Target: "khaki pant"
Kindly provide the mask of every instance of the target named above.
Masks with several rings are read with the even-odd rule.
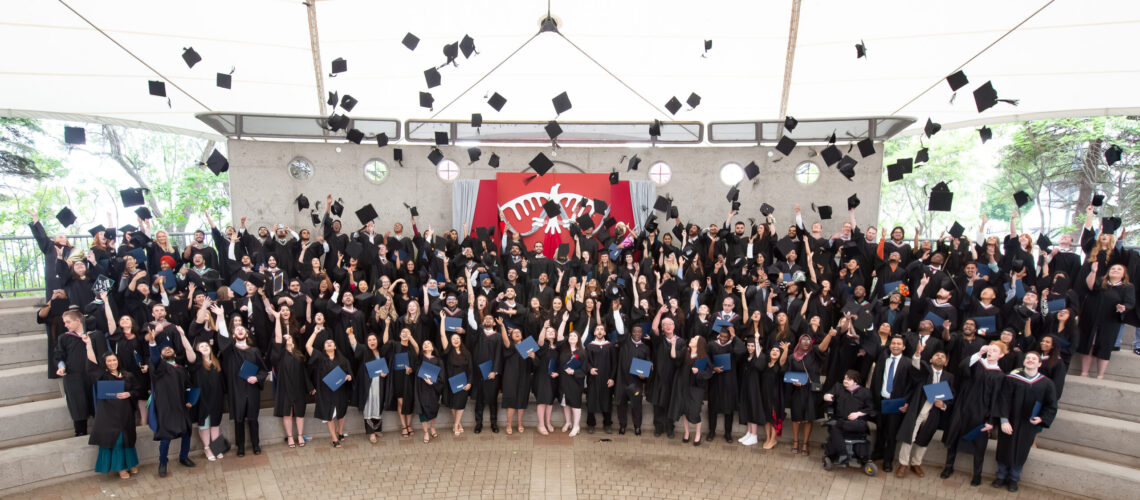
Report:
[[[932,405],[928,403],[924,403],[922,410],[916,420],[909,443],[903,443],[900,448],[898,457],[900,466],[920,466],[927,450],[927,446],[920,446],[912,445],[916,438],[918,433],[928,416]]]

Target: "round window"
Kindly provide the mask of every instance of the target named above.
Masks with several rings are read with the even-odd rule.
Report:
[[[736,163],[727,163],[720,169],[720,181],[726,185],[734,185],[740,182],[744,177],[744,173],[742,167]]]
[[[797,181],[802,184],[811,184],[817,181],[820,175],[820,168],[814,163],[809,161],[805,161],[796,166],[794,176]]]
[[[437,166],[437,174],[441,180],[448,182],[452,181],[458,177],[460,172],[458,164],[449,159],[443,159]]]
[[[650,179],[657,185],[660,186],[665,185],[671,178],[671,168],[666,162],[657,162],[650,167],[649,172]]]
[[[298,156],[294,158],[288,163],[287,168],[289,174],[294,180],[301,181],[307,180],[311,178],[313,174],[314,168],[311,162],[306,158]]]
[[[364,165],[364,175],[367,180],[373,183],[381,183],[386,179],[389,173],[388,166],[384,161],[377,159],[369,159]]]

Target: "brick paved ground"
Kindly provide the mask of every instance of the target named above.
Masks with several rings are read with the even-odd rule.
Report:
[[[128,480],[94,475],[36,489],[17,497],[38,499],[143,498],[166,500],[201,498],[321,498],[325,500],[357,498],[570,498],[593,499],[632,498],[658,499],[731,498],[830,499],[867,498],[1067,498],[1052,492],[1024,486],[1017,495],[989,487],[988,481],[978,488],[970,487],[961,472],[946,481],[937,478],[938,467],[927,466],[928,477],[899,479],[882,473],[872,479],[853,469],[825,472],[820,467],[818,450],[809,458],[791,455],[786,443],[771,451],[716,441],[696,447],[674,439],[596,434],[540,436],[529,426],[523,436],[469,432],[458,439],[440,429],[440,438],[425,446],[421,438],[403,439],[391,431],[375,446],[359,435],[350,436],[341,450],[332,449],[324,440],[313,440],[305,448],[289,449],[283,445],[266,446],[262,456],[228,457],[211,464],[199,455],[197,468],[187,469],[172,461],[168,478],[158,479],[155,464],[142,467],[139,475]]]

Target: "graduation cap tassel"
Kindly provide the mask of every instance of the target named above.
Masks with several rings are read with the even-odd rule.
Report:
[[[998,99],[998,102],[1001,102],[1010,104],[1014,106],[1016,106],[1020,103],[1018,99]]]
[[[951,97],[949,101],[949,104],[953,104],[956,98],[957,94],[957,92],[953,92]]]

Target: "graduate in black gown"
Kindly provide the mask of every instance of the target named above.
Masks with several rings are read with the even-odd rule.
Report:
[[[435,427],[435,422],[440,406],[440,397],[443,388],[448,385],[439,376],[434,383],[426,377],[419,375],[421,365],[430,364],[440,368],[439,375],[443,374],[443,360],[437,356],[434,350],[434,343],[430,340],[424,340],[421,346],[420,355],[416,362],[415,393],[415,406],[424,435],[424,444],[429,443],[432,438],[438,437]]]
[[[401,437],[411,437],[414,433],[412,422],[412,416],[415,410],[415,360],[419,357],[420,347],[408,328],[401,328],[397,339],[392,339],[389,335],[385,350],[389,355],[388,364],[391,370],[389,375],[390,381],[391,395],[387,399],[394,404],[401,423]],[[407,365],[401,369],[397,368],[396,356],[400,354],[407,356]]]
[[[156,344],[154,331],[150,330],[147,335],[150,353],[149,359],[153,399],[151,405],[153,412],[151,426],[154,431],[154,440],[160,441],[158,456],[159,460],[158,473],[159,477],[165,477],[167,473],[168,453],[171,439],[180,438],[179,463],[186,467],[192,467],[196,465],[189,457],[191,441],[191,423],[188,409],[192,406],[186,400],[186,392],[190,387],[190,377],[186,367],[178,364],[174,348],[165,339],[162,345]],[[175,327],[178,339],[182,345],[187,362],[192,363],[198,358],[181,327]]]
[[[752,446],[758,444],[758,432],[760,426],[769,423],[771,417],[770,411],[765,405],[765,401],[762,382],[763,374],[768,368],[768,356],[764,349],[764,342],[759,331],[751,331],[751,337],[742,342],[745,348],[745,354],[740,360],[739,374],[740,388],[738,402],[739,418],[741,423],[747,425],[746,433],[737,441],[746,446]],[[770,440],[766,436],[765,445]]]
[[[1087,377],[1092,360],[1096,357],[1098,378],[1103,378],[1108,366],[1110,357],[1124,320],[1124,316],[1136,307],[1136,292],[1128,277],[1125,266],[1119,263],[1111,265],[1104,274],[1098,277],[1097,272],[1100,264],[1092,262],[1085,283],[1088,292],[1080,316],[1079,326],[1081,331],[1080,340],[1077,350],[1081,355],[1081,376]]]
[[[1059,401],[1062,396],[1067,373],[1069,366],[1063,357],[1059,347],[1060,342],[1055,336],[1049,335],[1041,339],[1039,344],[1041,357],[1041,365],[1039,369],[1040,373],[1053,381],[1056,394],[1056,399]]]
[[[483,425],[483,411],[485,407],[489,407],[491,432],[498,433],[498,402],[499,376],[502,372],[502,351],[503,347],[501,333],[505,327],[501,318],[496,318],[492,315],[485,315],[482,321],[482,329],[468,334],[469,346],[474,358],[473,362],[481,375],[473,385],[475,389],[474,393],[475,403],[474,409],[475,433],[481,433]],[[484,378],[482,367],[489,362],[490,369]]]
[[[638,359],[650,361],[652,353],[650,345],[643,336],[644,332],[642,324],[634,324],[630,329],[630,335],[620,335],[618,343],[618,358],[615,376],[615,393],[619,429],[618,433],[624,435],[627,428],[627,417],[632,412],[632,422],[635,435],[640,436],[643,417],[643,403],[648,377],[631,373],[630,369],[633,359]]]
[[[743,359],[746,353],[746,348],[742,342],[732,334],[732,328],[724,327],[708,345],[708,353],[711,364],[714,356],[726,354],[730,357],[730,366],[726,369],[710,365],[713,372],[708,384],[709,440],[716,437],[717,415],[723,415],[725,442],[731,443],[732,436],[733,414],[738,408],[738,403],[741,369],[737,369],[738,362]]]
[[[349,403],[352,379],[350,361],[339,353],[335,341],[331,338],[325,338],[321,351],[314,352],[313,344],[324,328],[319,327],[309,339],[306,345],[306,350],[310,357],[308,362],[312,380],[316,388],[316,403],[314,416],[327,424],[330,432],[331,443],[334,448],[340,448],[344,432],[344,416]],[[340,368],[345,374],[345,382],[336,389],[331,388],[322,380],[336,368]]]
[[[652,326],[653,337],[651,342],[652,350],[653,369],[650,376],[649,399],[653,406],[654,436],[659,438],[664,432],[670,440],[675,436],[674,425],[676,421],[670,418],[669,409],[671,405],[673,381],[676,375],[679,363],[675,357],[671,355],[673,345],[680,342],[684,348],[684,341],[678,335],[673,317],[662,317],[668,310],[668,306],[662,306],[655,317]]]
[[[989,433],[996,422],[1001,389],[1005,375],[999,364],[1005,352],[997,345],[985,345],[978,352],[961,362],[958,385],[948,427],[943,434],[943,442],[947,448],[946,465],[940,475],[943,479],[948,478],[953,474],[954,464],[959,446],[964,443],[971,447],[973,455],[973,474],[970,485],[975,486],[981,485],[981,474]],[[978,435],[972,439],[967,439],[972,432]]]
[[[275,312],[275,336],[270,353],[269,360],[274,372],[274,380],[276,389],[274,393],[274,416],[282,418],[289,447],[305,446],[304,429],[307,396],[315,393],[315,389],[306,371],[306,358],[298,346],[296,338],[291,335],[283,335],[282,328],[284,322],[280,312]],[[294,435],[294,422],[296,426],[296,432]]]
[[[481,377],[473,363],[473,358],[463,341],[462,335],[457,332],[452,332],[449,339],[444,323],[440,323],[440,344],[446,346],[443,352],[444,364],[441,374],[441,380],[447,380],[447,389],[443,391],[444,406],[451,410],[453,425],[453,432],[456,437],[460,436],[464,431],[461,422],[463,412],[466,407],[473,381],[477,382]],[[463,373],[468,381],[459,391],[451,390],[450,378],[455,377]]]
[[[804,334],[800,335],[796,345],[787,359],[785,368],[787,372],[802,372],[808,374],[808,384],[791,383],[786,385],[786,396],[790,409],[790,418],[793,424],[793,443],[792,448],[794,454],[808,454],[808,443],[812,428],[812,421],[818,417],[816,388],[822,389],[819,377],[821,363],[836,333],[836,329],[832,328],[819,345],[815,345],[810,335]]]
[[[786,341],[769,348],[765,356],[765,364],[760,376],[761,389],[764,407],[768,412],[768,418],[765,424],[766,440],[762,447],[766,449],[772,449],[778,444],[778,440],[783,428],[783,422],[785,417],[784,388],[783,378],[787,364],[787,356],[790,346]]]
[[[584,367],[585,352],[576,330],[570,330],[565,340],[559,343],[555,374],[559,383],[559,388],[562,395],[562,402],[564,417],[563,433],[569,431],[570,438],[578,435],[582,406],[582,396],[586,374]],[[579,366],[574,368],[571,364]]]
[[[117,472],[120,478],[125,479],[129,478],[131,473],[138,473],[137,465],[135,408],[132,402],[140,388],[137,380],[132,373],[120,369],[118,357],[115,353],[106,353],[99,362],[94,349],[92,337],[88,336],[86,340],[86,347],[89,376],[92,381],[122,381],[124,388],[122,392],[117,393],[115,399],[101,399],[96,401],[94,425],[90,434],[89,444],[98,446],[99,450],[94,471],[101,474]]]
[[[199,338],[193,345],[196,356],[193,361],[189,361],[187,366],[191,380],[191,386],[199,390],[198,402],[190,408],[191,418],[198,427],[200,441],[208,444],[221,436],[221,424],[225,407],[225,379],[220,361],[215,356],[211,346],[214,338]],[[214,461],[221,457],[215,456],[207,445],[204,450],[208,461]]]
[[[218,354],[226,377],[230,408],[230,416],[234,422],[237,456],[245,456],[245,427],[248,422],[250,441],[253,453],[258,456],[261,452],[258,420],[261,390],[269,373],[260,350],[253,346],[247,328],[239,326],[235,328],[231,337],[227,327],[219,326]],[[253,366],[256,372],[242,379],[239,374],[247,363]],[[212,309],[218,316],[219,323],[224,320],[222,308],[213,304]],[[272,309],[266,300],[267,310]]]
[[[503,351],[502,396],[502,406],[507,409],[506,433],[511,436],[514,419],[517,415],[517,429],[519,433],[523,432],[522,416],[528,404],[530,395],[531,373],[537,353],[531,353],[528,357],[523,357],[516,347],[525,336],[518,326],[502,332]]]
[[[930,342],[918,344],[915,352],[909,361],[912,367],[912,373],[917,383],[913,385],[907,404],[908,410],[903,416],[896,438],[901,445],[899,449],[899,467],[895,474],[902,478],[910,470],[920,477],[925,476],[921,465],[927,448],[933,438],[934,433],[943,426],[950,413],[954,400],[937,400],[932,402],[928,401],[924,386],[944,382],[950,387],[954,387],[954,376],[946,369],[948,358],[943,350],[937,350],[929,356],[929,361],[923,360],[928,349],[939,349],[943,347]]]
[[[377,443],[382,429],[382,414],[391,401],[390,381],[391,365],[388,372],[376,376],[368,369],[367,364],[378,359],[386,360],[393,345],[387,342],[391,322],[383,322],[384,326],[383,334],[378,335],[374,332],[369,332],[363,343],[357,344],[355,332],[347,336],[354,353],[356,380],[352,399],[361,412],[364,422],[365,431],[371,443]]]
[[[998,467],[993,487],[1007,486],[1009,491],[1016,492],[1023,468],[1040,428],[1049,428],[1057,412],[1057,400],[1053,382],[1039,372],[1042,357],[1037,351],[1029,351],[1024,357],[1023,368],[1007,375],[1003,382],[997,415],[1000,420],[1001,431],[998,437],[996,458]]]
[[[670,346],[670,356],[679,364],[673,383],[669,412],[674,421],[681,419],[684,431],[683,442],[689,442],[690,424],[695,426],[694,446],[701,445],[701,411],[709,380],[713,373],[711,361],[707,353],[707,345],[704,337],[694,336],[689,341],[687,346],[674,343]]]
[[[560,320],[557,329],[547,321],[543,326],[538,341],[539,347],[534,363],[532,390],[536,401],[537,421],[538,433],[545,435],[556,432],[550,420],[554,403],[559,399],[558,380],[558,350],[559,340],[563,335],[567,322]]]
[[[607,339],[607,332],[604,324],[598,324],[592,331],[593,338],[585,346],[585,362],[583,366],[587,373],[586,380],[587,432],[592,434],[596,426],[595,413],[601,413],[603,422],[604,430],[607,434],[612,433],[612,418],[613,388],[615,384],[617,355],[616,346]]]
[[[56,348],[52,358],[56,363],[56,374],[63,378],[63,389],[70,417],[74,424],[75,436],[87,435],[87,420],[93,414],[92,385],[87,368],[86,344],[88,335],[85,331],[83,318],[78,310],[71,309],[61,315],[67,332],[58,336]]]

